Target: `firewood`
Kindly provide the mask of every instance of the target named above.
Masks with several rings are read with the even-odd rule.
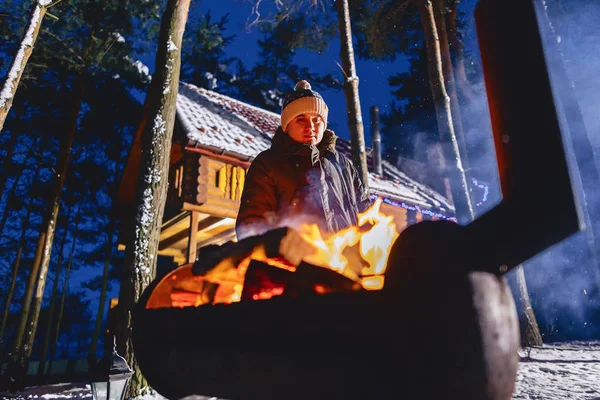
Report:
[[[362,290],[362,285],[332,270],[303,262],[293,271],[282,269],[257,260],[252,260],[246,273],[241,300],[253,300],[266,299],[276,296],[294,297],[306,294],[323,294],[333,292],[346,292]]]
[[[291,267],[298,267],[304,260],[309,259],[317,253],[316,247],[307,241],[296,231],[290,228],[279,228],[260,235],[246,238],[238,242],[228,242],[219,246],[208,246],[199,250],[199,258],[193,265],[193,275],[204,276],[206,280],[214,282],[230,282],[239,280],[238,267],[247,265],[250,260],[266,261],[270,259],[284,259]]]

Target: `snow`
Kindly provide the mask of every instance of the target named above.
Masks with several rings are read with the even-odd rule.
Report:
[[[271,106],[280,107],[283,105],[284,97],[282,93],[278,90],[268,89],[270,90],[264,91],[266,90],[261,90],[261,94],[265,100],[266,103]]]
[[[572,342],[568,343],[545,345],[541,347],[525,349],[520,351],[521,361],[519,365],[517,380],[513,399],[562,399],[591,400],[600,398],[600,342]]]
[[[171,82],[174,70],[175,56],[174,54],[168,54],[174,52],[178,50],[178,48],[172,40],[172,36],[169,36],[167,43],[167,61],[165,67],[166,72],[165,73],[165,80],[163,86],[163,95],[169,94],[171,87]]]
[[[227,111],[224,105],[204,94],[200,91],[186,85],[180,85],[177,100],[177,110],[179,118],[189,139],[217,149],[222,149],[248,157],[254,157],[270,147],[270,142],[260,130],[240,115]]]
[[[117,42],[122,43],[123,43],[127,40],[118,32],[113,32],[113,36],[115,37]]]
[[[178,48],[174,43],[171,36],[169,36],[169,39],[167,43],[167,51],[170,52],[178,50]]]
[[[12,394],[4,393],[0,392],[0,399],[59,399],[92,400],[93,398],[90,384],[85,384],[62,383],[58,384],[26,388],[23,392]]]
[[[523,349],[518,352],[521,357],[513,399],[544,400],[561,400],[565,399],[580,400],[589,400],[600,399],[600,341],[595,342],[572,342],[556,344],[548,344],[541,347]],[[35,399],[92,399],[90,384],[61,384],[27,388],[24,392],[5,397],[0,392],[0,398],[14,399],[18,398]],[[162,395],[152,392],[136,398],[136,400],[166,400]],[[218,400],[214,397],[197,396],[189,396],[180,400]]]
[[[213,74],[209,72],[205,72],[203,75],[207,82],[207,86],[208,86],[210,90],[214,90],[218,86],[218,82],[216,78]]]
[[[136,247],[135,251],[136,257],[134,268],[137,274],[151,272],[149,267],[151,259],[149,258],[148,251],[149,242],[148,237],[148,231],[154,219],[154,213],[152,207],[153,196],[151,187],[146,187],[143,194],[142,206],[138,211],[138,222],[135,233],[136,235],[135,245]]]
[[[151,79],[149,67],[139,60],[134,61],[128,56],[123,57],[132,64],[138,71],[138,73],[149,80]]]
[[[0,108],[5,107],[8,101],[13,97],[13,93],[16,89],[17,80],[22,69],[26,51],[34,45],[34,35],[36,27],[40,22],[41,7],[49,2],[40,0],[36,6],[30,21],[26,34],[23,39],[20,47],[16,55],[11,68],[7,75],[4,85],[0,93]]]

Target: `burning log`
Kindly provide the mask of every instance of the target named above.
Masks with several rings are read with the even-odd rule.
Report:
[[[200,250],[200,256],[197,262],[179,267],[150,288],[151,294],[145,305],[148,309],[196,306],[206,304],[225,303],[271,297],[277,295],[295,296],[305,293],[328,293],[334,291],[353,291],[362,289],[357,277],[350,269],[342,274],[327,268],[316,266],[303,260],[313,259],[318,250],[293,229],[281,228],[236,242],[229,242],[220,246],[209,246]],[[273,293],[268,291],[277,288]]]
[[[254,260],[250,264],[245,278],[241,301],[265,299],[277,296],[295,297],[313,293],[320,294],[339,292],[349,292],[363,290],[362,286],[358,283],[329,269],[321,268],[303,262],[293,271],[272,267],[274,266]]]

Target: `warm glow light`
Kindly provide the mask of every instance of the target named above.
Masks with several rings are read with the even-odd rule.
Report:
[[[326,240],[323,239],[320,231],[317,225],[303,225],[300,230],[301,237],[316,247],[317,251],[312,254],[306,254],[305,261],[315,265],[328,267],[340,273],[344,273],[348,264],[348,259],[341,253],[348,247],[356,245],[360,239],[357,227],[353,227],[343,230],[332,236]]]
[[[384,284],[384,276],[382,275],[376,275],[372,276],[369,276],[361,278],[361,284],[365,290],[379,290],[383,288]]]
[[[159,308],[163,306],[181,307],[196,306],[211,303],[225,303],[240,302],[246,273],[252,259],[293,272],[302,261],[313,265],[331,269],[359,283],[367,290],[381,290],[384,285],[384,275],[391,247],[399,235],[392,217],[381,213],[380,208],[382,201],[378,198],[370,208],[358,216],[358,225],[350,227],[334,234],[321,233],[317,225],[307,224],[288,232],[281,242],[279,251],[283,258],[267,258],[264,246],[259,246],[248,256],[236,265],[232,258],[227,257],[221,261],[205,275],[201,277],[191,275],[191,263],[184,269],[180,268],[164,279],[149,302],[147,308]],[[269,288],[252,297],[256,300],[266,299],[283,294],[283,288]],[[212,301],[205,294],[205,285],[218,285]],[[324,286],[315,285],[315,292],[323,294],[327,292]]]
[[[341,231],[326,239],[323,238],[321,233],[316,225],[306,225],[301,227],[301,236],[316,247],[318,251],[305,259],[309,263],[330,268],[340,273],[348,276],[357,275],[355,271],[351,271],[347,268],[350,262],[345,254],[347,248],[352,247],[359,244],[360,259],[352,261],[363,264],[360,275],[367,275],[371,276],[382,275],[385,271],[389,253],[392,245],[399,235],[393,221],[393,217],[382,214],[380,210],[381,199],[377,199],[371,208],[358,215],[358,226],[354,226]],[[370,229],[364,229],[369,225]]]

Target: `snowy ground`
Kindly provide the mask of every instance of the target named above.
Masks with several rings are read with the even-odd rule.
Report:
[[[553,399],[600,400],[600,342],[571,342],[521,350],[521,361],[518,372],[516,388],[513,399]]]
[[[600,400],[600,341],[596,342],[575,342],[556,344],[550,344],[537,348],[531,348],[520,350],[521,362],[519,366],[516,388],[513,399],[529,399],[544,400],[548,399]],[[81,399],[92,400],[92,395],[89,385],[62,384],[43,387],[28,388],[25,392],[9,396],[0,392],[0,399]],[[166,400],[162,396],[156,394],[144,396],[141,400]],[[190,396],[186,400],[215,400],[217,399],[199,396]]]

